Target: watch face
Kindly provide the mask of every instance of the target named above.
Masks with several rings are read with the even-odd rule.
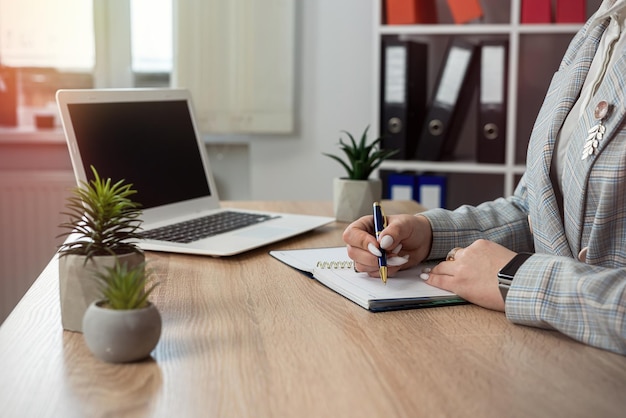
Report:
[[[498,279],[504,281],[509,281],[506,284],[510,285],[519,267],[533,254],[529,253],[519,253],[510,260],[498,273]]]

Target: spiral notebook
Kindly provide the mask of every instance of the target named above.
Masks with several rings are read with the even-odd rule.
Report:
[[[370,277],[366,274],[355,272],[351,261],[347,254],[346,247],[332,247],[330,248],[321,248],[290,250],[280,250],[270,251],[271,256],[293,268],[298,270],[317,280],[324,285],[362,307],[373,312],[463,304],[468,302],[453,293],[431,286],[418,277],[426,264],[419,265],[409,269],[400,271],[384,284],[379,278]]]

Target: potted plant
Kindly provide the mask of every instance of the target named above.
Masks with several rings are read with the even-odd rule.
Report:
[[[59,248],[59,281],[62,323],[64,329],[81,332],[83,316],[89,304],[101,296],[93,277],[96,272],[112,266],[117,262],[128,264],[129,267],[142,264],[145,260],[145,256],[137,244],[141,222],[140,217],[142,213],[139,203],[131,201],[131,196],[136,193],[131,184],[126,184],[123,179],[114,183],[110,178],[105,179],[101,178],[95,168],[91,167],[94,177],[90,182],[83,182],[73,190],[68,200],[63,214],[69,217],[68,221],[58,225],[67,231],[59,236],[68,238]]]
[[[106,267],[95,275],[99,282],[103,297],[99,300],[92,302],[85,313],[83,320],[83,333],[87,346],[96,357],[106,362],[121,363],[141,360],[148,357],[157,344],[161,334],[162,321],[158,310],[154,304],[147,299],[158,284],[154,283],[147,287],[147,280],[151,273],[145,267],[145,262],[131,268],[126,264],[117,262],[113,267]]]
[[[335,155],[327,153],[322,154],[339,162],[346,170],[348,176],[334,179],[334,194],[333,201],[335,218],[339,221],[350,222],[366,214],[371,214],[372,203],[382,198],[382,183],[380,179],[370,179],[370,175],[385,160],[398,152],[398,150],[385,150],[380,148],[382,136],[367,145],[367,134],[369,127],[367,125],[358,143],[348,131],[341,131],[348,136],[350,143],[344,142],[340,136],[339,146],[345,154],[345,160]]]

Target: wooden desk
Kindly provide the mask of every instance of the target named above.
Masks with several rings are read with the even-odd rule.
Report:
[[[340,245],[344,223],[337,223],[303,236],[234,257],[223,259],[149,252],[148,258],[161,283],[152,297],[163,317],[163,333],[150,361],[125,365],[106,364],[91,356],[81,334],[61,331],[56,263],[53,259],[0,329],[0,416],[5,417],[118,417],[122,416],[179,417],[464,417],[624,417],[626,413],[626,357],[582,345],[558,333],[510,324],[503,314],[469,305],[372,314],[267,255],[269,250]],[[231,202],[235,206],[328,215],[332,210],[329,202],[287,202],[279,203]],[[415,207],[401,205],[387,211],[415,211]]]

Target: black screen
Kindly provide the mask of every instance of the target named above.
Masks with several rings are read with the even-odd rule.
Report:
[[[177,101],[69,104],[68,108],[85,171],[90,180],[94,177],[89,165],[94,166],[102,178],[110,178],[115,182],[123,179],[131,184],[138,192],[132,199],[142,204],[144,209],[210,195],[209,185],[206,178],[187,102]]]

